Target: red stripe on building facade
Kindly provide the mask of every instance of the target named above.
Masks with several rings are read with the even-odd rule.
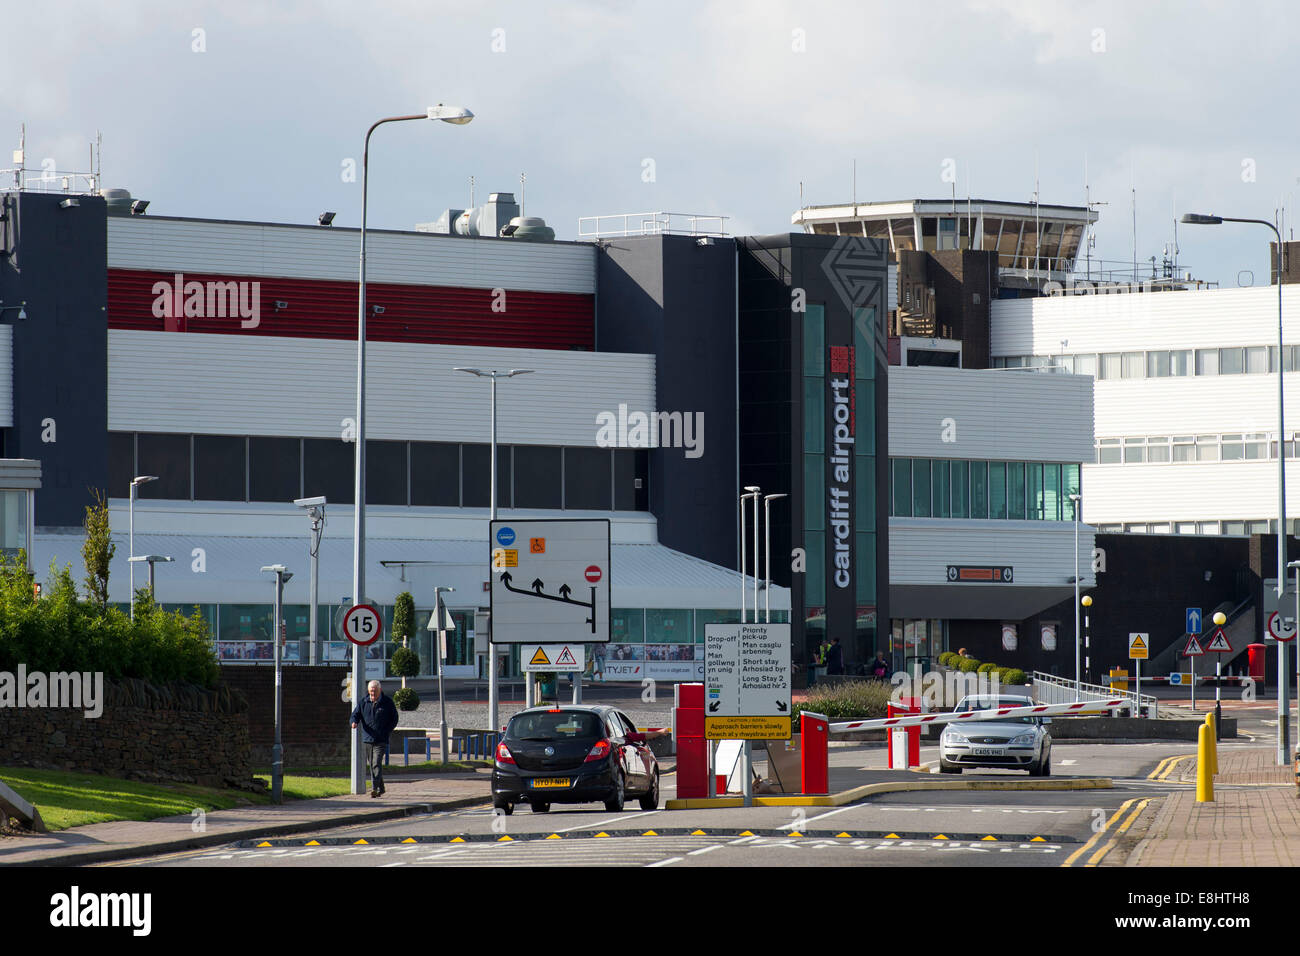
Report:
[[[176,273],[109,268],[107,276],[108,328],[113,329],[236,334],[355,340],[357,332],[357,283],[328,280],[184,273],[179,297],[176,293]],[[367,317],[367,339],[377,341],[568,350],[594,349],[594,296],[583,294],[376,283],[367,283],[367,304],[382,310]]]

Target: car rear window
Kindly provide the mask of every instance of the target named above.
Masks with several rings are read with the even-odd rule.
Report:
[[[594,714],[589,712],[566,711],[554,712],[549,711],[516,715],[508,726],[507,735],[516,739],[559,740],[593,739],[604,735],[601,720]]]

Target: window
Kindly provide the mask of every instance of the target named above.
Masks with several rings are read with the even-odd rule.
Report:
[[[614,449],[615,510],[624,511],[649,511],[648,454],[647,449]]]
[[[1061,492],[1061,464],[1048,464],[1043,466],[1043,497],[1044,519],[1051,521],[1072,520],[1073,516],[1070,512],[1070,503],[1063,500]]]
[[[1236,374],[1243,374],[1245,370],[1245,363],[1244,348],[1223,348],[1219,350],[1219,374],[1223,375]]]
[[[1170,352],[1170,374],[1174,376],[1190,376],[1192,367],[1192,350],[1178,350]]]
[[[916,459],[913,463],[913,514],[917,517],[928,517],[932,514],[930,510],[931,500],[931,462],[926,459]]]
[[[490,467],[491,449],[489,444],[464,444],[461,448],[462,476],[463,507],[489,508],[490,486]],[[512,508],[511,453],[509,446],[497,445],[497,505],[501,508]]]
[[[1267,534],[1271,531],[1269,527],[1270,523],[1268,520],[1259,520],[1257,521],[1251,521],[1247,523],[1247,529],[1246,533],[1251,534]]]
[[[1246,349],[1246,373],[1251,374],[1265,374],[1269,371],[1268,350],[1262,347],[1251,347]]]
[[[249,501],[288,502],[303,496],[301,490],[301,441],[297,438],[287,438],[249,437]],[[352,491],[349,485],[348,502],[352,497]]]
[[[324,495],[330,504],[352,504],[355,494],[355,443],[336,439],[307,438],[303,443],[304,496]],[[367,488],[367,499],[371,497]],[[371,470],[367,467],[368,477]]]
[[[1119,439],[1101,439],[1098,443],[1098,464],[1115,464],[1121,462],[1121,451]]]
[[[200,436],[194,437],[195,467],[195,499],[215,501],[245,501],[247,496],[246,479],[246,439],[242,437],[226,436]]]
[[[1025,462],[1012,462],[1007,464],[1008,489],[1007,500],[1008,504],[1007,517],[1011,519],[1025,519],[1026,493]]]
[[[1215,461],[1220,460],[1219,449],[1219,436],[1213,435],[1201,435],[1196,437],[1197,461]]]
[[[1196,360],[1196,375],[1219,375],[1219,352],[1215,349],[1198,349],[1195,354]]]
[[[1102,380],[1111,380],[1121,378],[1121,353],[1104,353],[1099,356],[1100,362],[1100,371],[1098,378]]]
[[[1176,462],[1188,462],[1196,459],[1195,439],[1191,436],[1173,436],[1172,441],[1172,460]]]
[[[129,487],[134,477],[141,473],[135,469],[135,432],[110,432],[108,438],[108,476],[109,486],[107,492],[109,496],[123,496],[129,494]]]
[[[519,508],[549,510],[559,510],[562,506],[561,476],[562,472],[562,449],[557,446],[520,445],[514,448],[514,465],[516,477],[515,506]]]
[[[970,462],[970,517],[983,519],[989,517],[988,508],[988,463],[981,461]]]
[[[1197,526],[1195,522],[1177,522],[1175,525],[1176,533],[1181,534],[1197,534]]]
[[[1197,523],[1198,533],[1203,534],[1210,534],[1215,535],[1220,534],[1219,523],[1215,521]]]
[[[610,627],[610,639],[612,643],[644,643],[644,609],[615,608],[611,609]],[[739,612],[732,610],[729,619],[718,617],[710,617],[709,621],[726,622],[737,622]],[[701,612],[702,616],[711,612]]]
[[[1145,440],[1141,438],[1126,438],[1123,443],[1124,445],[1124,463],[1139,463],[1145,461]]]
[[[1075,356],[1074,368],[1075,374],[1097,377],[1097,356],[1094,352],[1089,354],[1079,354]]]
[[[136,492],[139,499],[191,500],[191,437],[187,435],[140,433],[137,437],[137,447],[139,474],[157,476],[158,480],[141,485]]]
[[[951,466],[951,514],[953,518],[966,518],[969,512],[968,505],[968,473],[969,463],[965,461],[952,461]]]
[[[606,511],[611,509],[611,479],[612,459],[610,450],[603,448],[584,448],[566,447],[564,451],[564,508],[571,510],[583,510]]]
[[[1046,517],[1044,491],[1044,465],[1036,463],[1028,463],[1026,468],[1027,517],[1032,520],[1042,520]]]
[[[1168,437],[1153,437],[1147,439],[1147,460],[1150,462],[1167,462],[1171,461],[1171,449]]]
[[[941,460],[932,463],[932,515],[937,518],[945,518],[950,517],[950,462]]]
[[[1246,526],[1244,521],[1222,521],[1222,533],[1225,535],[1246,535]]]
[[[1006,476],[1007,466],[1006,462],[989,462],[988,467],[988,493],[989,497],[988,514],[991,519],[1004,519],[1008,518]]]
[[[1268,435],[1264,433],[1252,433],[1244,435],[1244,457],[1248,460],[1258,460],[1263,459],[1267,456],[1268,440]]]
[[[1223,434],[1221,445],[1221,456],[1223,461],[1236,460],[1243,460],[1245,456],[1243,437],[1241,434]]]
[[[412,442],[410,451],[411,461],[411,504],[417,506],[459,507],[461,468],[459,444],[431,442]]]
[[[891,461],[893,477],[893,489],[891,514],[895,516],[908,517],[912,516],[911,487],[911,459],[899,458]],[[806,497],[816,497],[820,506],[820,498],[809,494],[805,488]]]
[[[1170,353],[1165,351],[1146,352],[1147,360],[1147,377],[1168,377],[1170,373]]]
[[[399,441],[368,441],[366,443],[366,498],[368,504],[405,506],[408,502],[408,480],[407,443]]]
[[[1121,373],[1121,378],[1142,378],[1144,373],[1142,352],[1122,352]]]

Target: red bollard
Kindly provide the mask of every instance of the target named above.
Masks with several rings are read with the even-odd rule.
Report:
[[[801,794],[829,794],[828,769],[829,722],[823,715],[802,711],[800,715]]]

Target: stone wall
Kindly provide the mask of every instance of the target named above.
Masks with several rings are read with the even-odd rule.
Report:
[[[282,667],[282,719],[281,734],[285,772],[291,772],[295,768],[348,764],[351,760],[349,717],[352,706],[342,700],[342,680],[350,675],[350,669],[343,667],[293,665]],[[248,702],[248,720],[253,759],[258,767],[270,767],[274,737],[274,666],[258,665],[222,665],[221,672],[223,684],[240,692]]]
[[[86,719],[83,710],[70,708],[0,708],[0,765],[89,772],[139,780],[195,783],[206,786],[260,789],[253,780],[247,702],[227,686],[210,691],[188,684],[155,685],[129,678],[120,682],[104,681],[103,713],[96,719]]]

